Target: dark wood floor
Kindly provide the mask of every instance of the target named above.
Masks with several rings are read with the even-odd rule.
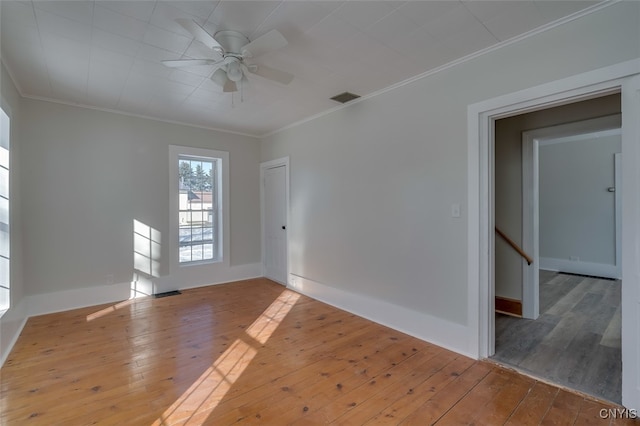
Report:
[[[554,382],[617,403],[621,403],[621,381],[622,373],[621,350],[621,281],[602,279],[540,271],[540,317],[536,320],[521,319],[500,314],[496,315],[496,353],[493,359]]]
[[[265,279],[257,279],[184,291],[182,295],[158,299],[148,298],[30,318],[0,373],[0,425],[78,425],[261,424],[276,425],[367,424],[446,425],[540,425],[634,424],[626,420],[601,419],[600,412],[613,407],[486,362],[478,362],[300,295]]]

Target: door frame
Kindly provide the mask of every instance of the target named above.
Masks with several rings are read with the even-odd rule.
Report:
[[[487,358],[495,353],[495,293],[494,178],[495,144],[494,140],[495,120],[502,118],[620,92],[622,99],[622,181],[625,195],[622,201],[622,225],[625,230],[622,240],[622,358],[623,363],[622,386],[622,404],[632,408],[640,406],[640,349],[637,344],[640,340],[640,261],[640,248],[637,244],[640,240],[640,175],[636,165],[640,162],[640,67],[640,59],[634,59],[483,101],[468,106],[468,255],[467,259],[468,307],[468,339],[470,351],[475,352],[478,358]]]
[[[613,115],[564,124],[530,130],[522,133],[522,239],[523,250],[531,255],[533,261],[530,266],[523,262],[522,289],[523,318],[536,319],[539,315],[539,271],[540,267],[539,246],[539,146],[549,141],[560,139],[585,137],[589,135],[602,135],[612,133],[621,134],[620,122],[621,114]],[[617,279],[621,278],[620,250],[621,246],[620,221],[618,217],[620,212],[619,190],[615,194],[615,213],[616,261]],[[615,181],[615,186],[619,186],[619,179],[617,175]],[[619,176],[619,169],[615,173]]]
[[[290,222],[290,163],[289,156],[260,163],[260,200],[261,222],[261,263],[262,275],[265,276],[266,270],[265,264],[266,260],[266,244],[265,221],[265,170],[285,166],[285,205],[286,247],[286,283],[280,283],[288,287],[290,272],[290,252],[289,248]]]

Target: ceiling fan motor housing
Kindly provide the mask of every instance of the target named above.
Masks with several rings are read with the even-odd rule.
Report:
[[[248,44],[250,40],[240,32],[229,30],[223,30],[215,33],[214,36],[215,40],[219,42],[224,49],[225,56],[230,54],[234,56],[242,56],[242,47]]]

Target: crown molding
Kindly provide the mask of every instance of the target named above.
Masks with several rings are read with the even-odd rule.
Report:
[[[262,139],[330,114],[356,104],[394,90],[430,76],[441,72],[489,53],[521,41],[565,24],[596,12],[624,0],[605,0],[582,10],[566,16],[509,39],[497,43],[488,47],[427,71],[361,97],[344,105],[339,105],[333,108],[303,119],[270,132],[257,136]]]

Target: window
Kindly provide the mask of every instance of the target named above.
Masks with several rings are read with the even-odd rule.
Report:
[[[3,109],[0,109],[0,312],[7,310],[10,306],[10,240],[9,217],[9,150],[10,128],[10,119]]]
[[[172,197],[174,226],[177,230],[177,259],[179,265],[219,262],[225,260],[225,224],[227,220],[225,199],[228,185],[225,177],[229,153],[217,151],[171,146],[172,176]]]

